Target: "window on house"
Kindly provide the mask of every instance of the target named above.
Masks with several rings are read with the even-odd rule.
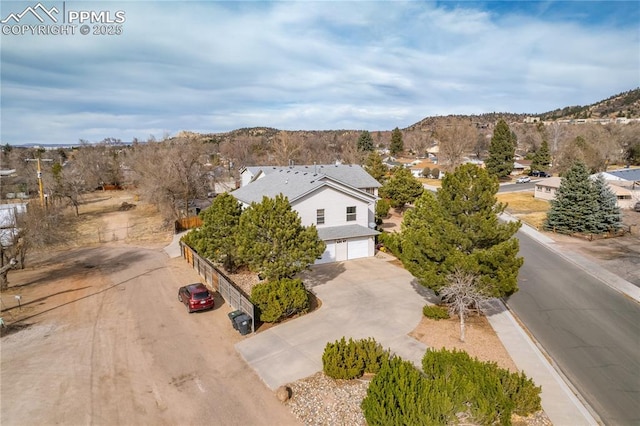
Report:
[[[356,219],[356,206],[346,207],[346,220],[349,221],[355,221]]]
[[[546,187],[545,190],[545,192],[549,193],[551,192],[551,188],[550,187]]]
[[[318,225],[326,223],[325,222],[325,210],[323,209],[317,209],[317,223]]]

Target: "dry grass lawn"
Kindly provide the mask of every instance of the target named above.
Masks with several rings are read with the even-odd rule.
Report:
[[[550,205],[548,201],[538,199],[534,198],[533,192],[513,192],[509,193],[500,193],[496,195],[499,202],[506,203],[507,207],[506,211],[529,225],[537,229],[541,229]]]

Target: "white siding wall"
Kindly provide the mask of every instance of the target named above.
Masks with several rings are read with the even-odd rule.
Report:
[[[307,226],[312,224],[316,224],[317,213],[317,209],[325,209],[325,225],[317,225],[318,228],[356,224],[366,227],[371,220],[373,212],[370,215],[368,203],[344,193],[338,191],[334,189],[325,187],[313,193],[311,197],[305,197],[292,204],[292,208],[297,211],[301,218],[302,225]],[[356,206],[356,221],[346,222],[346,206]]]

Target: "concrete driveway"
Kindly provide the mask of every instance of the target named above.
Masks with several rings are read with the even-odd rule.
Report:
[[[372,337],[386,348],[419,366],[427,346],[406,335],[417,326],[422,316],[422,308],[432,296],[424,287],[420,286],[408,272],[380,258],[369,258],[317,266],[303,276],[304,283],[323,303],[317,311],[252,336],[236,344],[236,349],[269,387],[274,390],[280,386],[311,375],[322,370],[322,354],[327,343],[336,341],[342,337],[358,339]]]

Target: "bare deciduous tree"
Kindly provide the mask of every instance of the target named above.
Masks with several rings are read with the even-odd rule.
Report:
[[[15,227],[7,229],[3,236],[0,253],[1,259],[0,264],[3,268],[12,263],[11,258],[17,262],[10,268],[6,268],[0,276],[0,282],[2,291],[8,287],[7,272],[14,267],[24,268],[26,264],[26,259],[28,252],[34,249],[43,249],[65,243],[73,239],[73,231],[72,222],[65,217],[62,210],[52,206],[43,209],[38,203],[30,203],[26,212],[15,214]]]
[[[439,164],[447,170],[453,170],[463,162],[464,154],[472,151],[477,141],[477,130],[471,121],[458,118],[451,118],[438,124],[435,135],[439,142]]]
[[[205,145],[195,137],[185,137],[137,146],[130,156],[131,166],[137,177],[137,185],[145,197],[157,205],[159,210],[164,214],[167,219],[176,219],[190,215],[188,209],[191,201],[197,198],[205,197],[208,189],[208,169],[204,166],[208,158]]]
[[[440,294],[443,301],[447,304],[450,315],[458,315],[460,323],[460,341],[465,342],[465,318],[474,310],[480,311],[482,304],[489,299],[476,284],[476,275],[457,269],[447,276],[448,285],[444,287],[440,290]]]
[[[271,146],[272,155],[276,165],[286,166],[291,162],[298,163],[303,144],[299,135],[295,135],[288,132],[282,131],[273,139]]]

